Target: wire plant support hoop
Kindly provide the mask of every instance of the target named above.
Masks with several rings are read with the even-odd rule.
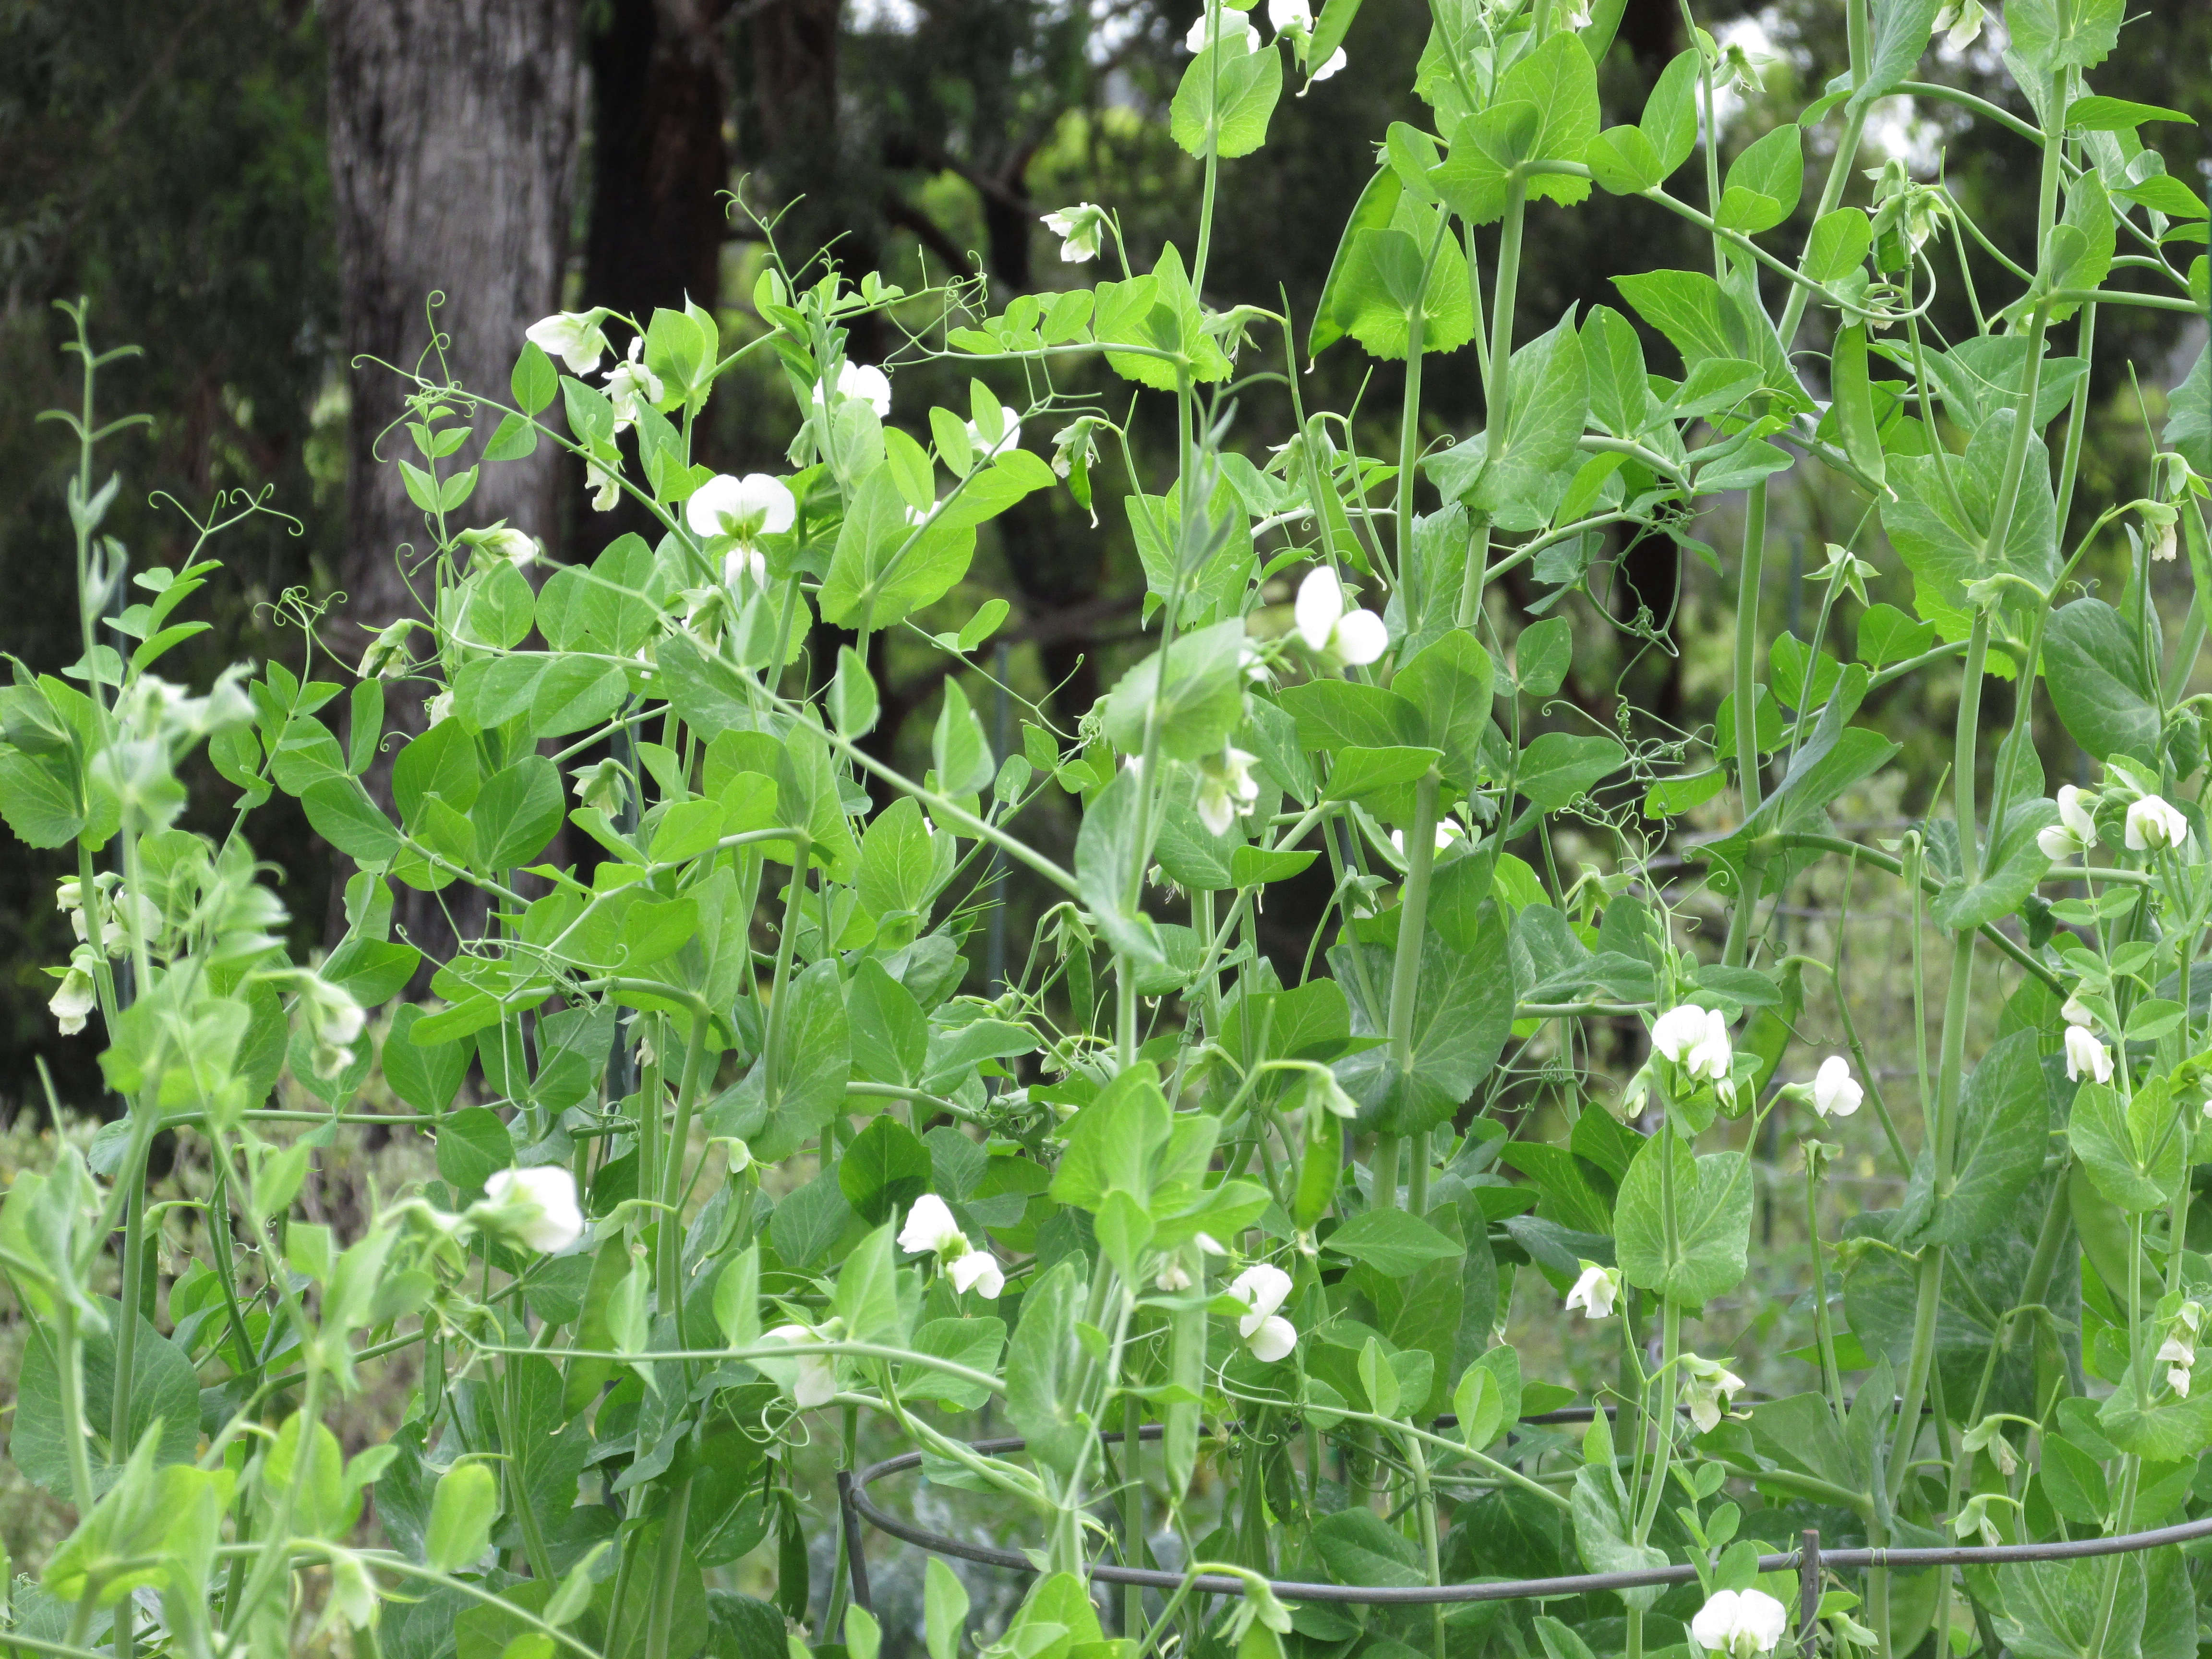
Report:
[[[1759,1572],[1796,1572],[1800,1579],[1798,1632],[1809,1631],[1817,1615],[1825,1572],[1885,1567],[1905,1569],[2058,1561],[2131,1553],[2212,1537],[2212,1517],[2135,1533],[2025,1545],[1822,1549],[1817,1529],[1805,1528],[1799,1549],[1760,1556]],[[1275,1595],[1283,1601],[1381,1606],[1452,1604],[1545,1598],[1687,1583],[1697,1578],[1696,1569],[1687,1564],[1643,1570],[1443,1585],[1365,1586],[1293,1580],[1267,1580]],[[868,1493],[874,1481],[920,1468],[922,1454],[909,1452],[872,1464],[839,1478],[840,1515],[854,1568],[854,1599],[870,1610],[858,1522],[933,1553],[1030,1574],[1040,1569],[1018,1551],[968,1542],[933,1531],[881,1508]],[[1092,1582],[1172,1592],[1187,1581],[1199,1593],[1243,1596],[1248,1582],[1238,1576],[1184,1573],[1097,1562],[1085,1569]],[[1003,1437],[969,1443],[978,1454],[998,1455],[1025,1450],[1024,1437]],[[1591,1409],[1579,1407],[1528,1419],[1537,1424],[1588,1420]],[[1139,1443],[1157,1442],[1164,1436],[1164,1425],[1142,1425]],[[1118,1431],[1103,1431],[1101,1442],[1117,1444],[1125,1437]]]

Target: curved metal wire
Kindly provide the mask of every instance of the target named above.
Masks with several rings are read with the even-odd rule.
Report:
[[[2038,1544],[1824,1550],[1809,1529],[1800,1549],[1760,1556],[1761,1572],[1798,1571],[1802,1578],[1806,1619],[1817,1601],[1820,1571],[1884,1566],[1909,1568],[2067,1560],[2137,1552],[2212,1536],[2212,1517],[2132,1534]],[[1449,1585],[1366,1586],[1268,1579],[1276,1597],[1285,1601],[1382,1606],[1454,1604],[1558,1596],[1692,1582],[1697,1571],[1688,1565],[1650,1569]],[[917,1450],[880,1461],[840,1481],[840,1502],[870,1527],[932,1553],[1031,1574],[1040,1570],[1028,1557],[1015,1551],[970,1543],[935,1532],[883,1510],[868,1494],[874,1480],[920,1468],[923,1455]],[[1092,1581],[1172,1591],[1185,1583],[1185,1574],[1098,1562],[1085,1569]],[[1244,1578],[1202,1573],[1190,1581],[1200,1593],[1241,1595],[1248,1589]],[[975,1440],[970,1449],[988,1456],[1024,1450],[1026,1439],[1018,1436]],[[1589,1421],[1594,1410],[1583,1407],[1528,1419],[1531,1423]],[[1164,1437],[1164,1425],[1141,1425],[1139,1442],[1156,1442]],[[1099,1437],[1107,1443],[1119,1443],[1123,1435],[1109,1431]],[[851,1529],[848,1544],[857,1556],[858,1530]]]

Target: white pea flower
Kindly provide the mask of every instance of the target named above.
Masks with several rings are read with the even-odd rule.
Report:
[[[765,557],[757,549],[746,543],[735,544],[725,555],[722,573],[724,584],[734,586],[743,581],[765,587],[768,580]]]
[[[1203,1254],[1216,1256],[1226,1256],[1229,1253],[1228,1249],[1209,1233],[1200,1231],[1194,1237],[1194,1242]]]
[[[1314,83],[1329,80],[1346,66],[1348,59],[1346,49],[1338,46],[1322,64],[1311,72],[1310,78]]]
[[[2086,1072],[2100,1085],[2109,1083],[2114,1072],[2112,1051],[2084,1025],[2069,1024],[2063,1039],[2068,1079],[2078,1081]]]
[[[1288,1273],[1264,1262],[1248,1268],[1231,1281],[1226,1293],[1244,1304],[1248,1311],[1239,1318],[1239,1333],[1256,1358],[1271,1364],[1286,1358],[1295,1348],[1297,1333],[1291,1322],[1277,1312],[1294,1285]]]
[[[2037,832],[2039,848],[2054,861],[2078,856],[2098,842],[2093,814],[2097,798],[2070,784],[2060,787],[2057,799],[2062,822]]]
[[[1728,1080],[1732,1063],[1732,1051],[1725,1018],[1718,1012],[1684,1003],[1665,1012],[1654,1024],[1650,1037],[1655,1049],[1670,1061],[1680,1066],[1692,1079],[1720,1083]]]
[[[854,399],[868,404],[879,418],[889,416],[892,398],[890,380],[879,368],[846,362],[840,366],[834,392],[836,400]],[[825,406],[824,389],[817,384],[813,395],[817,407]]]
[[[985,460],[993,459],[1018,447],[1020,434],[1019,420],[1015,411],[1007,406],[1000,405],[1000,434],[995,441],[987,441],[975,422],[970,421],[965,423],[971,444]]]
[[[2166,1375],[2166,1382],[2179,1397],[2186,1398],[2190,1391],[2195,1353],[2194,1346],[2178,1334],[2167,1338],[2156,1356],[2157,1363],[2168,1367]]]
[[[1057,210],[1042,216],[1042,222],[1051,234],[1061,240],[1060,258],[1066,263],[1085,263],[1096,258],[1099,252],[1107,221],[1104,209],[1094,204],[1080,203],[1072,207]]]
[[[76,1035],[83,1031],[97,1002],[94,981],[85,969],[71,964],[49,1004],[50,1012],[56,1017],[60,1035]]]
[[[1314,15],[1306,0],[1269,0],[1267,13],[1271,26],[1279,34],[1286,33],[1310,35],[1314,27]]]
[[[2144,851],[2180,847],[2186,842],[2190,828],[2183,813],[2156,794],[2148,794],[2130,804],[2125,815],[2124,845],[2130,851]]]
[[[705,538],[728,538],[748,543],[760,535],[787,533],[795,522],[795,499],[787,484],[768,474],[752,473],[741,478],[727,474],[716,475],[703,484],[688,499],[685,519],[695,534]]]
[[[635,425],[641,405],[656,405],[665,395],[663,382],[641,362],[642,337],[633,337],[625,358],[618,359],[603,377],[615,416],[615,430],[619,433]]]
[[[579,1206],[574,1181],[568,1170],[556,1164],[497,1170],[486,1182],[483,1219],[516,1238],[533,1251],[550,1255],[566,1249],[583,1235],[586,1224]]]
[[[2060,1010],[2063,1021],[2068,1025],[2087,1028],[2094,1025],[2094,1017],[2091,1011],[2079,1000],[2078,996],[2069,996]]]
[[[527,532],[501,521],[482,529],[462,532],[459,539],[475,549],[477,564],[487,567],[502,562],[512,565],[519,570],[526,568],[536,561],[541,548],[537,540]]]
[[[790,1383],[796,1405],[802,1409],[812,1409],[832,1403],[839,1389],[833,1355],[809,1354],[797,1357],[794,1380]],[[826,1340],[824,1334],[798,1323],[788,1323],[765,1333],[768,1340],[795,1344],[811,1343]],[[778,1368],[790,1366],[791,1361],[771,1361]]]
[[[1334,571],[1324,566],[1311,571],[1302,582],[1293,607],[1297,629],[1308,647],[1332,665],[1354,666],[1372,663],[1381,657],[1389,644],[1387,629],[1382,618],[1368,610],[1350,608],[1351,596]]]
[[[586,459],[587,486],[591,492],[591,507],[596,512],[611,512],[619,504],[621,491],[618,471],[594,459]]]
[[[1185,48],[1194,54],[1207,47],[1210,26],[1215,32],[1226,56],[1256,51],[1259,42],[1256,30],[1247,16],[1219,4],[1218,0],[1208,0],[1208,5],[1186,34]]]
[[[1863,1097],[1863,1089],[1852,1076],[1848,1061],[1842,1055],[1830,1055],[1819,1066],[1813,1085],[1812,1103],[1817,1114],[1822,1118],[1850,1116],[1858,1109]]]
[[[2143,520],[2150,559],[2154,562],[2171,562],[2178,557],[2179,510],[2165,502],[2142,501],[2136,504]]]
[[[1732,1395],[1745,1387],[1744,1381],[1721,1364],[1692,1353],[1684,1356],[1682,1362],[1685,1382],[1685,1401],[1694,1425],[1700,1433],[1711,1431],[1732,1402]]]
[[[1621,1290],[1621,1278],[1618,1268],[1605,1267],[1587,1260],[1582,1260],[1580,1275],[1565,1298],[1565,1308],[1569,1313],[1580,1310],[1590,1321],[1610,1317]]]
[[[1933,32],[1944,34],[1948,47],[1954,52],[1962,52],[1980,36],[1984,21],[1982,0],[1946,0],[1934,23]]]
[[[927,1193],[917,1200],[897,1238],[900,1249],[911,1254],[934,1253],[956,1290],[963,1294],[977,1288],[987,1298],[996,1299],[1004,1291],[1004,1273],[991,1251],[974,1247],[940,1196]]]
[[[1210,834],[1217,836],[1227,834],[1237,817],[1252,812],[1259,797],[1259,784],[1250,770],[1256,756],[1226,744],[1218,754],[1206,757],[1199,763],[1200,781],[1195,805],[1200,820]]]
[[[1155,1279],[1156,1288],[1167,1293],[1177,1293],[1189,1290],[1193,1282],[1190,1273],[1173,1257],[1164,1258]]]
[[[455,707],[454,693],[448,690],[434,695],[425,704],[426,724],[434,726],[453,714]]]
[[[1723,1589],[1711,1595],[1691,1622],[1691,1634],[1702,1650],[1717,1659],[1750,1659],[1775,1651],[1789,1629],[1789,1611],[1779,1600],[1756,1589],[1740,1591]]]
[[[602,356],[610,349],[601,325],[610,313],[602,307],[589,311],[577,313],[560,313],[539,320],[525,330],[526,337],[549,356],[561,358],[574,374],[581,375],[595,370]]]

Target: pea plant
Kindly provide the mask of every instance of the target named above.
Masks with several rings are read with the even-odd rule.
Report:
[[[2130,500],[2076,502],[2100,309],[2205,307],[2205,204],[2140,135],[2186,118],[2090,89],[2124,21],[2119,0],[1844,0],[1848,72],[1724,163],[1729,52],[1698,29],[1634,118],[1607,124],[1597,86],[1621,0],[1438,0],[1414,85],[1428,118],[1389,128],[1312,317],[1212,300],[1208,248],[1224,163],[1252,167],[1285,87],[1343,71],[1357,1],[1208,3],[1169,120],[1204,177],[1194,234],[1139,269],[1110,205],[1048,216],[1075,286],[1009,298],[770,264],[740,343],[705,310],[561,313],[531,328],[506,389],[453,385],[430,352],[387,445],[423,523],[403,558],[420,603],[348,665],[301,598],[301,659],[237,665],[198,693],[157,678],[242,501],[210,515],[185,562],[122,579],[88,328],[70,499],[82,599],[73,664],[1,690],[0,812],[53,872],[78,945],[53,971],[52,1016],[97,1049],[119,1115],[6,1195],[0,1261],[27,1334],[7,1434],[15,1468],[75,1510],[76,1529],[10,1594],[0,1642],[23,1654],[356,1655],[874,1659],[886,1640],[1002,1659],[1835,1654],[2193,1655],[2200,1572],[2181,1552],[1838,1576],[1803,1625],[1758,1559],[1813,1526],[1834,1547],[2048,1542],[2136,1532],[2202,1511],[2212,1392],[2191,1384],[2212,1280],[2192,1148],[2212,1108],[2203,698],[2212,402],[2200,358]],[[1145,580],[1143,645],[1074,730],[1001,684],[980,652],[1009,613],[968,582],[981,528],[1028,495],[1121,511]],[[971,1631],[964,1582],[933,1559],[917,1630],[886,1629],[863,1603],[829,1477],[890,1446],[1018,1534],[1036,1577],[1006,1627]],[[1578,630],[1668,646],[1667,617],[1617,614],[1619,561],[1654,539],[1713,563],[1735,594],[1726,697],[1687,732],[1625,705],[1611,727],[1563,730],[1555,711]],[[1531,335],[1515,298],[1524,239],[1601,190],[1705,233],[1711,268],[1651,270]],[[1841,964],[1794,952],[1777,915],[1823,871],[1884,886],[1914,920],[1914,1028],[1861,1040]],[[1898,94],[2013,134],[2035,238],[2002,246],[1933,173],[1871,149],[1869,120]],[[547,573],[533,538],[468,511],[481,473],[552,444],[653,527]],[[1899,759],[1865,700],[1907,680],[1957,701],[1953,749],[1888,839],[1839,835],[1829,812]],[[248,820],[282,791],[346,861],[341,937],[301,963]],[[1818,620],[1800,640],[1760,607],[1778,490],[1848,499],[1861,526],[1811,577]],[[1673,1565],[1695,1580],[1458,1609],[1299,1601],[1276,1581],[1394,1588]],[[790,394],[794,434],[781,469],[722,475],[693,459],[709,401],[733,377]],[[1750,1273],[1806,1287],[1797,1392],[1752,1391],[1730,1346]],[[2021,112],[1915,76],[1937,29],[2000,37]],[[404,1129],[434,1144],[435,1179],[329,1201],[345,1147]],[[1304,364],[1350,348],[1396,364],[1397,410],[1307,410]],[[1861,1134],[1899,1199],[1821,1235],[1829,1134]],[[1582,1399],[1504,1340],[1515,1305],[1610,1354]],[[944,673],[927,737],[879,729],[887,644]],[[1423,424],[1424,366],[1447,356],[1486,393],[1482,429],[1455,439]],[[1035,908],[1033,939],[988,981],[975,948],[994,908]],[[393,917],[445,902],[463,939],[432,960]],[[1091,1594],[1098,1563],[1166,1567],[1178,1590]],[[1753,1263],[1755,1195],[1795,1206],[1804,1224]],[[396,1431],[340,1439],[370,1389],[404,1401]],[[1311,924],[1303,953],[1262,946],[1269,894]],[[1930,303],[1965,284],[1975,332],[1939,338]],[[903,343],[870,366],[849,345],[867,314]],[[1741,503],[1734,568],[1695,534]],[[967,380],[970,398],[920,410],[902,386]],[[1910,579],[1911,611],[1867,597],[1892,572]],[[1023,711],[995,748],[975,704]],[[2166,645],[2161,566],[2186,613]]]

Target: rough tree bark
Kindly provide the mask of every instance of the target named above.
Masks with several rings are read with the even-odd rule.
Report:
[[[581,108],[578,0],[328,0],[330,158],[337,211],[343,336],[349,364],[349,526],[339,581],[349,597],[332,643],[356,653],[369,630],[417,610],[402,574],[401,550],[428,550],[423,524],[389,461],[404,438],[389,429],[402,410],[403,385],[383,362],[410,369],[431,343],[425,302],[434,290],[446,297],[436,316],[449,372],[468,386],[502,389],[526,326],[556,307],[569,240],[569,204]],[[544,445],[531,459],[489,466],[465,513],[476,525],[500,519],[550,540],[557,530],[557,459]],[[441,896],[405,892],[398,920],[417,944],[435,945],[448,932]],[[416,700],[397,697],[392,723],[422,729]],[[388,800],[389,755],[371,772],[370,787]]]

